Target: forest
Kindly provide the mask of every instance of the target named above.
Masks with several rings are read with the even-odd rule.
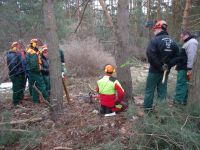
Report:
[[[121,150],[200,150],[200,98],[199,94],[200,82],[200,45],[200,0],[0,0],[0,78],[0,150]],[[166,41],[166,52],[163,57],[156,49],[160,49],[159,44],[153,47],[159,34],[164,32],[168,35],[160,41]],[[195,52],[192,62],[192,67],[187,67],[191,56],[188,51],[189,47],[185,44],[192,39],[197,48],[191,47]],[[102,99],[112,94],[115,98],[114,107],[104,108],[105,104]],[[179,91],[186,95],[186,101],[176,103],[175,98]],[[182,59],[186,60],[186,68],[183,72],[177,69],[178,64],[183,63]],[[121,112],[115,112],[112,108],[117,107],[121,95],[123,100],[119,108],[123,108]],[[114,88],[106,93],[102,92],[109,83]],[[13,61],[20,61],[12,66],[13,60],[9,61],[13,53],[17,54]],[[158,73],[152,72],[152,68],[157,69],[159,64],[161,69]],[[158,98],[164,90],[165,96],[163,101]],[[101,84],[105,76],[109,76],[109,80]],[[24,71],[16,70],[21,65]],[[35,63],[37,71],[33,70]],[[21,76],[24,76],[24,81],[21,81]],[[43,53],[48,52],[47,57]],[[150,104],[151,96],[153,104]],[[42,62],[44,56],[46,61]],[[170,47],[173,43],[175,47]],[[173,51],[173,55],[168,51]],[[168,52],[170,54],[166,60]],[[183,58],[182,54],[187,56]]]

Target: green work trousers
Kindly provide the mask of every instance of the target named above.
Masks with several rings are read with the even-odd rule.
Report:
[[[23,74],[17,74],[19,75],[11,76],[10,77],[10,81],[11,79],[13,86],[12,84],[13,96],[13,105],[15,105],[15,106],[19,104],[20,102],[24,97],[24,92],[25,88],[24,84],[25,80],[25,75]]]
[[[48,96],[48,92],[46,91],[46,87],[44,82],[43,77],[41,73],[42,72],[31,72],[30,70],[29,75],[29,83],[31,87],[32,92],[31,90],[31,92],[33,97],[33,101],[34,103],[38,103],[39,101],[39,94],[33,86],[35,83],[35,85],[39,90],[42,94],[45,100],[46,100]]]
[[[188,88],[187,81],[188,83],[187,76],[187,70],[179,70],[177,75],[177,79],[176,88],[175,94],[173,99],[175,103],[186,104],[187,102],[188,92]]]
[[[154,97],[155,89],[157,89],[157,99],[161,101],[166,99],[167,93],[167,87],[168,73],[166,76],[165,82],[162,84],[163,73],[149,73],[147,78],[146,85],[145,93],[144,98],[144,109],[152,109],[153,101]]]
[[[46,87],[46,91],[49,92],[50,92],[50,79],[49,75],[43,75],[43,79]]]

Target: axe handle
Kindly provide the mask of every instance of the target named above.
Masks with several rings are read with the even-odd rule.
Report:
[[[165,70],[163,76],[162,80],[162,84],[166,83],[165,82],[167,70]]]
[[[70,105],[70,99],[68,91],[66,85],[65,80],[66,79],[62,78],[62,82],[63,86],[66,96],[68,102]]]

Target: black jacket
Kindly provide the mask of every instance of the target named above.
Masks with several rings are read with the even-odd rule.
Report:
[[[9,71],[9,76],[15,76],[20,74],[25,73],[24,66],[23,68],[22,61],[22,57],[20,53],[13,51],[8,51],[6,55],[7,57],[7,63]]]
[[[42,55],[41,54],[42,66],[42,70],[41,68],[42,75],[49,75],[49,59],[45,57]]]
[[[176,43],[171,39],[166,31],[162,31],[154,37],[150,42],[148,46],[146,54],[147,54],[147,57],[150,64],[149,72],[154,73],[161,73],[163,72],[162,67],[163,64],[167,64],[169,67],[169,69],[174,66],[177,62],[176,63],[176,59],[178,55],[179,49]]]
[[[187,70],[187,56],[186,52],[184,48],[181,48],[179,52],[179,55],[177,59],[177,63],[176,70]]]

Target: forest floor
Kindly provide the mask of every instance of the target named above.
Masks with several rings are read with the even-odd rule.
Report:
[[[0,150],[27,149],[35,150],[40,149],[44,150],[59,149],[71,149],[75,150],[80,149],[103,149],[102,146],[108,143],[111,144],[115,141],[120,139],[121,142],[126,145],[129,141],[129,137],[134,135],[134,131],[132,129],[134,122],[138,120],[141,116],[142,110],[141,106],[143,102],[142,92],[137,92],[134,98],[137,105],[136,109],[138,113],[132,116],[128,116],[127,112],[121,112],[115,116],[109,117],[102,117],[95,111],[98,110],[99,103],[95,100],[91,104],[88,94],[91,90],[90,90],[88,85],[91,84],[91,87],[95,87],[95,83],[98,78],[75,78],[70,80],[70,84],[68,87],[71,99],[70,105],[65,99],[63,106],[63,112],[57,122],[55,124],[50,118],[49,111],[48,107],[44,104],[33,104],[31,99],[24,100],[22,106],[16,107],[12,106],[11,96],[10,92],[6,92],[1,93],[0,108],[0,124],[4,122],[17,121],[21,120],[28,119],[29,121],[25,123],[17,123],[3,128],[13,129],[17,129],[12,132],[27,132],[34,135],[25,136],[28,138],[6,145],[0,146]],[[147,65],[142,67],[132,68],[132,73],[133,85],[136,92],[139,87],[144,88],[145,79],[147,74]],[[41,118],[41,120],[35,122],[31,122],[31,118]],[[38,137],[37,133],[41,133]]]

